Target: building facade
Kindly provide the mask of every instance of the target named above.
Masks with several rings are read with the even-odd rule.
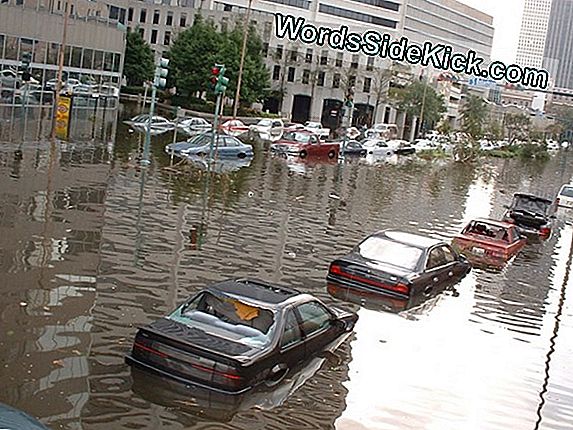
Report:
[[[518,45],[516,57],[516,62],[522,66],[541,68],[543,64],[543,59],[552,0],[525,0],[522,22],[518,41]]]
[[[573,45],[573,33],[570,26],[573,22],[573,0],[553,0],[551,8],[544,54],[544,60],[543,65],[549,72],[555,88],[573,90],[573,52],[571,48]]]

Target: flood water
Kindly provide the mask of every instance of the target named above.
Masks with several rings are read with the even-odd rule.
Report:
[[[394,228],[449,239],[471,218],[481,216],[500,217],[513,192],[528,191],[553,198],[560,186],[573,178],[573,151],[559,153],[546,162],[492,159],[470,166],[403,159],[394,164],[338,163],[295,163],[271,156],[259,145],[254,159],[242,166],[218,166],[220,172],[209,178],[200,166],[165,169],[171,163],[162,148],[172,137],[153,138],[154,163],[142,171],[135,160],[142,138],[119,123],[116,137],[53,145],[45,141],[18,141],[18,134],[0,144],[0,401],[29,412],[53,429],[430,429],[571,429],[573,425],[573,301],[570,276],[573,253],[573,230],[567,213],[560,213],[552,237],[545,243],[530,244],[501,273],[474,269],[460,284],[416,308],[398,313],[339,301],[328,295],[325,279],[329,261],[345,253],[368,233],[385,228]],[[132,373],[124,361],[137,327],[165,314],[191,294],[211,283],[233,277],[252,277],[296,287],[359,313],[354,335],[333,355],[319,362],[297,383],[243,401],[239,406],[217,405],[215,398],[200,398],[191,391],[176,398],[161,381]]]

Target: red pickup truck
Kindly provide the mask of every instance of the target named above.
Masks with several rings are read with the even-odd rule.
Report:
[[[284,133],[280,140],[271,145],[271,150],[280,153],[285,153],[296,154],[302,158],[309,156],[327,156],[332,159],[339,156],[339,143],[330,143],[322,141],[317,134],[304,130],[289,130]]]
[[[510,223],[487,219],[474,219],[452,240],[452,246],[467,257],[472,264],[484,265],[490,267],[502,268],[505,263],[519,252],[526,245],[526,239],[520,235],[516,226]]]

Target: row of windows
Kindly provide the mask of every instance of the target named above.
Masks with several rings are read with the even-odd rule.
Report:
[[[395,29],[397,25],[397,21],[392,20],[359,12],[354,11],[320,3],[319,6],[319,12],[334,16],[345,18],[385,27]]]
[[[318,71],[315,75],[315,84],[320,87],[325,86],[326,72],[322,71]],[[303,69],[301,79],[301,83],[306,85],[311,83],[311,70],[307,69]],[[287,82],[295,82],[296,71],[296,67],[288,67],[286,78]],[[340,88],[341,82],[341,74],[334,72],[332,80],[332,89]],[[372,82],[372,78],[366,76],[363,83],[362,91],[368,94],[371,90]],[[272,77],[273,80],[281,80],[281,66],[276,64],[273,68]],[[350,76],[348,79],[348,85],[353,87],[356,83],[356,76]]]
[[[275,53],[273,57],[275,61],[282,60],[286,54],[286,58],[292,62],[297,62],[300,54],[296,49],[288,51],[285,55],[284,50],[284,45],[277,45]],[[322,50],[320,54],[319,61],[319,65],[328,65],[331,63],[328,50]],[[360,57],[361,56],[353,53],[349,68],[358,69]],[[336,58],[334,58],[334,65],[337,67],[342,67],[343,65],[344,56],[343,52],[338,52]],[[313,63],[313,48],[307,48],[304,57],[305,63]],[[374,57],[367,57],[366,71],[371,71],[374,67]],[[269,44],[263,44],[263,56],[268,56]]]
[[[394,11],[398,11],[400,6],[399,3],[391,2],[393,1],[381,0],[352,0],[362,3],[375,6],[389,10]]]
[[[57,65],[60,48],[60,44],[58,43],[40,41],[26,38],[21,38],[0,34],[0,59],[14,60],[19,61],[24,53],[30,53],[32,56],[32,63],[36,63]],[[119,72],[121,68],[121,54],[116,52],[109,52],[67,45],[64,51],[64,66],[71,67],[113,72]]]
[[[149,41],[150,44],[155,45],[153,44],[158,44],[159,36],[159,31],[156,29],[152,29]],[[162,44],[166,46],[169,46],[171,42],[172,38],[172,32],[170,31],[165,31],[163,35],[163,39]],[[143,39],[146,40],[145,36],[145,32],[144,28],[138,27],[137,30]],[[129,26],[128,29],[130,29]]]
[[[409,0],[406,16],[413,16],[413,10],[421,11],[424,15],[417,15],[417,17],[426,20],[435,21],[435,18],[443,19],[447,26],[453,24],[462,26],[468,29],[475,29],[479,28],[481,32],[485,32],[491,34],[493,39],[493,26],[481,20],[447,7],[434,0]],[[433,16],[433,18],[428,19],[428,14]]]
[[[299,8],[308,10],[310,7],[310,1],[308,0],[264,0],[271,2],[280,4]]]
[[[95,85],[107,85],[111,84],[116,87],[119,86],[120,80],[119,76],[114,76],[103,74],[70,72],[63,70],[63,80],[72,79],[79,79],[81,82],[88,81]],[[57,77],[57,68],[50,69],[36,68],[31,68],[31,74],[33,77],[41,82],[46,82]],[[13,70],[13,68],[5,65],[3,67],[0,63],[0,68]]]
[[[153,10],[152,24],[157,25],[161,23],[161,10]],[[165,25],[169,26],[173,26],[174,20],[174,15],[172,11],[168,11],[165,17]],[[144,8],[139,11],[139,23],[147,23],[147,9]],[[187,13],[181,13],[179,20],[179,27],[186,27],[188,22],[187,21]],[[134,21],[134,9],[130,7],[127,13],[127,18],[128,22]]]

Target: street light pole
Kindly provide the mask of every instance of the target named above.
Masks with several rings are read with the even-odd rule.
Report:
[[[419,121],[420,121],[420,125],[418,128],[418,137],[422,131],[423,123],[424,116],[425,104],[427,89],[427,84],[425,81],[425,75],[423,75],[423,80],[422,82],[424,86],[423,96],[422,99],[422,103]]]
[[[58,69],[56,81],[56,87],[53,110],[52,115],[52,123],[51,140],[55,139],[56,131],[56,125],[57,111],[59,103],[61,88],[62,77],[63,73],[64,57],[66,43],[69,12],[68,9],[69,3],[67,0],[64,7],[64,25],[61,44],[60,48],[58,64]]]
[[[245,26],[243,30],[243,38],[241,54],[239,69],[237,80],[237,84],[234,102],[233,111],[233,118],[236,118],[238,110],[240,97],[240,93],[242,78],[243,69],[245,56],[246,52],[246,48],[249,26],[249,22],[250,14],[251,10],[252,0],[249,0],[248,6],[246,14]]]

